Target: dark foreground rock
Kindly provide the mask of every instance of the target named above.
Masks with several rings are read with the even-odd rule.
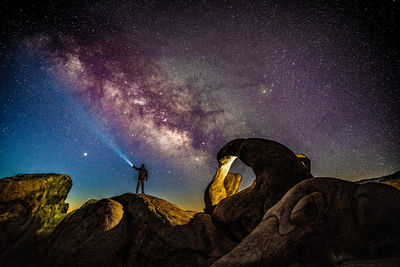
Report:
[[[26,261],[36,253],[29,253],[38,247],[36,245],[52,233],[57,224],[64,218],[68,209],[68,205],[65,200],[72,185],[70,176],[59,174],[30,174],[28,175],[21,175],[0,179],[0,262],[6,262],[9,258],[13,261],[21,258],[19,254],[22,251]]]
[[[78,263],[83,266],[207,266],[234,248],[237,243],[229,239],[227,233],[217,227],[212,220],[210,215],[202,213],[187,212],[164,200],[149,195],[125,194],[114,198],[97,201],[91,201],[64,220],[55,232],[54,237],[48,244],[48,252],[44,257],[43,265],[54,266],[74,266]]]
[[[397,266],[400,258],[400,229],[398,225],[400,218],[400,191],[388,185],[377,183],[355,183],[332,178],[311,178],[311,162],[305,155],[294,153],[284,146],[273,141],[261,139],[240,139],[227,143],[218,154],[219,169],[205,193],[206,212],[187,212],[166,201],[153,196],[129,193],[107,199],[89,201],[76,211],[66,214],[68,206],[64,201],[72,184],[69,176],[52,174],[24,175],[0,180],[0,266],[224,266]],[[236,157],[252,168],[257,178],[250,187],[238,193],[241,175],[229,173],[229,168]]]
[[[400,218],[400,191],[387,185],[371,183],[361,185],[333,178],[311,178],[296,185],[275,205],[266,212],[262,220],[255,230],[242,241],[234,250],[215,262],[212,266],[331,266],[355,259],[384,258],[388,256],[400,256],[400,229],[398,225]]]

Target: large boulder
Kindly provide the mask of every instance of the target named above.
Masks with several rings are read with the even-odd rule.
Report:
[[[217,171],[217,175],[214,176],[221,179],[214,179],[207,187],[205,191],[204,197],[205,205],[205,212],[211,214],[215,206],[223,199],[232,195],[236,194],[239,190],[239,186],[242,178],[240,174],[228,172],[226,176],[220,175]],[[219,167],[218,171],[220,172],[221,170]]]
[[[237,243],[229,238],[229,234],[215,225],[210,215],[203,213],[187,212],[164,200],[149,195],[135,194],[128,193],[111,199],[105,199],[98,201],[92,201],[86,204],[63,221],[54,233],[54,238],[49,241],[47,249],[48,253],[44,257],[43,265],[52,266],[72,266],[78,263],[82,266],[184,266],[192,265],[197,266],[207,266],[234,248]]]
[[[374,183],[359,184],[332,178],[312,178],[298,184],[288,191],[282,199],[266,212],[262,220],[255,230],[242,241],[234,250],[215,262],[212,266],[331,266],[355,259],[376,259],[400,256],[400,229],[398,225],[400,218],[400,191],[387,185]]]
[[[305,165],[302,159],[297,156],[293,152],[283,145],[271,140],[250,138],[252,139],[236,139],[226,144],[219,152],[217,156],[219,166],[213,181],[208,190],[213,208],[208,208],[206,203],[206,210],[212,210],[212,217],[227,227],[239,239],[241,239],[251,232],[258,224],[266,211],[277,202],[281,199],[284,194],[292,187],[299,182],[307,178],[311,177],[309,165]],[[222,185],[231,165],[236,158],[239,158],[243,163],[252,168],[256,176],[256,178],[252,185],[246,189],[225,198],[221,198],[224,194],[225,190]]]
[[[296,154],[296,156],[302,163],[306,169],[307,171],[307,175],[311,177],[312,177],[311,172],[311,163],[310,159],[305,155],[300,153],[298,154]]]
[[[25,250],[33,244],[36,244],[47,237],[64,217],[68,209],[68,205],[65,200],[72,185],[71,177],[61,174],[28,174],[0,179],[0,262],[5,262],[6,259],[15,257],[19,251],[32,251],[32,249]],[[28,253],[24,253],[25,257],[29,257]]]

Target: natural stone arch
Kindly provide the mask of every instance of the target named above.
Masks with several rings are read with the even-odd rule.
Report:
[[[205,211],[211,213],[216,220],[224,224],[229,225],[235,228],[239,234],[238,238],[242,238],[241,234],[246,235],[259,223],[265,211],[278,201],[290,188],[302,180],[311,177],[310,171],[300,158],[296,156],[293,152],[283,145],[271,140],[251,138],[252,139],[236,139],[226,144],[219,152],[217,156],[219,166],[213,180],[207,188],[205,194]],[[229,172],[230,167],[236,158],[239,158],[242,162],[253,170],[256,176],[255,182],[249,187],[239,192],[238,191],[240,180],[234,186],[238,190],[234,190],[232,194],[227,193],[227,189],[224,185],[225,179],[232,177]]]
[[[221,162],[213,179],[206,189],[204,198],[205,204],[205,212],[212,213],[213,208],[223,199],[238,192],[241,179],[241,175],[239,174],[229,172],[231,166],[237,157],[235,156],[229,156],[221,160]]]

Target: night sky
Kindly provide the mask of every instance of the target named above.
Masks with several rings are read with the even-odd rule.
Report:
[[[256,137],[276,140],[297,153],[303,153],[311,159],[313,176],[327,176],[353,180],[388,175],[400,169],[400,96],[399,83],[400,61],[399,48],[400,31],[395,19],[399,17],[399,3],[395,1],[171,1],[167,3],[154,1],[95,1],[91,3],[46,1],[34,4],[19,4],[14,1],[3,1],[1,18],[0,129],[0,177],[13,176],[20,173],[63,173],[71,176],[74,184],[67,200],[74,209],[89,199],[109,197],[135,191],[137,174],[122,157],[126,158],[137,166],[144,163],[150,172],[149,182],[145,184],[145,192],[165,199],[185,209],[203,209],[203,192],[217,170],[216,152],[231,139]],[[230,170],[243,174],[242,188],[247,187],[255,178],[250,168],[237,161]]]

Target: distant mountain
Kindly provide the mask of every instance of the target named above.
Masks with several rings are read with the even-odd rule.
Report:
[[[390,185],[400,190],[400,171],[398,171],[390,175],[384,176],[377,178],[363,179],[356,182],[362,184],[372,182],[378,183],[382,183]]]

